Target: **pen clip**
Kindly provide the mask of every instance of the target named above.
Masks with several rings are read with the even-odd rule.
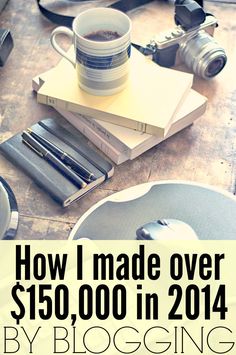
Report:
[[[43,158],[43,154],[40,152],[28,142],[28,141],[23,138],[22,141],[24,144],[25,144],[31,149],[37,153],[35,154],[37,154],[41,157]]]

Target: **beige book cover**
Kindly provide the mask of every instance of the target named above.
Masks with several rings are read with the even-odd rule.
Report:
[[[63,110],[75,112],[122,126],[162,137],[166,135],[176,113],[183,102],[191,87],[193,78],[192,74],[185,73],[174,70],[161,67],[156,64],[144,56],[134,48],[132,48],[130,77],[127,87],[120,93],[110,96],[97,96],[91,95],[79,88],[75,70],[71,64],[66,60],[62,59],[52,72],[38,92],[38,102],[46,104]]]
[[[58,109],[58,112],[80,131],[117,164],[129,159],[133,159],[140,155],[154,146],[158,144],[190,125],[205,112],[207,104],[207,99],[203,96],[191,90],[176,116],[166,136],[163,138],[158,137],[127,128],[112,124],[100,120],[96,120],[74,113]],[[88,123],[96,121],[97,127]],[[119,155],[113,151],[119,149]],[[187,106],[189,106],[189,110],[187,110]]]
[[[86,122],[88,123],[95,121],[97,126],[97,130],[103,127],[104,137],[105,139],[109,134],[111,137],[111,141],[116,139],[123,144],[124,148],[131,151],[140,147],[152,141],[156,144],[163,140],[155,136],[138,131],[123,127],[107,122],[95,119],[95,120],[85,117]],[[202,95],[191,89],[189,93],[181,106],[176,114],[171,126],[165,137],[166,138],[172,135],[183,128],[190,124],[197,118],[201,116],[206,110],[207,98]],[[78,115],[78,119],[82,116]],[[100,131],[102,135],[102,131],[100,130]]]
[[[120,164],[129,159],[133,159],[152,147],[158,144],[167,138],[173,135],[191,124],[205,112],[207,104],[207,98],[191,89],[176,115],[166,137],[162,138],[110,123],[67,111],[57,109],[65,118],[89,139],[112,160],[117,164]],[[40,75],[32,79],[32,88],[37,92],[47,79],[52,75],[55,69],[52,69],[47,72]]]

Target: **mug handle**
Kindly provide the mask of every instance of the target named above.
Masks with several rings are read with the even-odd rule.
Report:
[[[53,31],[51,34],[50,41],[52,46],[59,54],[67,59],[74,67],[76,66],[76,62],[59,46],[56,40],[56,36],[60,34],[63,34],[70,38],[73,44],[73,40],[74,36],[73,31],[66,27],[62,26],[60,26],[53,30]]]

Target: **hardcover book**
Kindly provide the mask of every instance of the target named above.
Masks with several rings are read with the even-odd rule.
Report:
[[[11,161],[20,167],[24,171],[46,192],[56,201],[65,207],[83,196],[88,192],[93,189],[112,176],[114,169],[112,165],[106,160],[89,147],[86,140],[80,132],[75,131],[74,127],[67,123],[66,128],[56,122],[56,120],[50,118],[41,121],[31,127],[32,131],[46,139],[65,152],[91,172],[94,176],[94,180],[88,183],[86,187],[80,188],[77,186],[47,161],[40,156],[33,150],[23,143],[21,133],[14,136],[0,145],[0,151]]]
[[[38,91],[38,102],[46,104],[67,111],[75,112],[108,122],[119,125],[146,133],[156,135],[163,138],[167,134],[175,115],[189,92],[192,85],[193,74],[185,73],[171,69],[164,68],[159,66],[144,56],[136,49],[132,48],[130,77],[126,88],[121,92],[111,96],[96,96],[88,94],[79,87],[75,70],[71,64],[66,59],[62,59],[52,72],[49,77]]]
[[[169,130],[164,138],[159,137],[116,125],[111,123],[95,119],[91,119],[90,117],[62,110],[58,112],[86,136],[91,140],[91,132],[89,135],[89,130],[100,137],[100,139],[104,140],[115,149],[116,149],[128,158],[132,160],[144,152],[180,131],[191,124],[205,112],[207,104],[207,99],[193,90],[191,90],[186,99],[180,108]]]
[[[165,139],[173,135],[191,124],[205,112],[207,104],[207,98],[191,89],[176,115],[170,128],[165,138],[161,138],[135,130],[124,127],[76,113],[71,112],[60,109],[56,110],[64,117],[112,160],[117,164],[120,164],[127,160],[135,158],[147,150],[161,142]],[[44,83],[52,76],[55,69],[52,69],[32,79],[32,85],[33,89],[37,92]]]

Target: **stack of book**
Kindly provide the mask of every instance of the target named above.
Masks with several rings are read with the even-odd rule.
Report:
[[[117,164],[135,158],[152,147],[191,124],[205,112],[207,99],[191,88],[193,75],[175,70],[164,68],[159,66],[133,48],[132,49],[130,78],[126,89],[119,93],[111,96],[93,96],[79,88],[75,70],[67,60],[62,59],[57,66],[33,79],[33,88],[37,93],[38,102],[52,106],[60,113],[77,129],[82,133],[112,160]]]

